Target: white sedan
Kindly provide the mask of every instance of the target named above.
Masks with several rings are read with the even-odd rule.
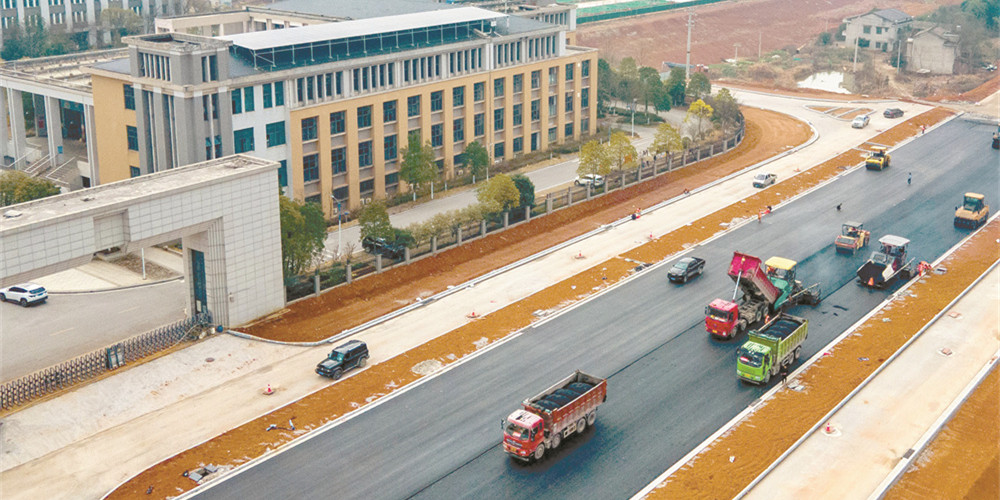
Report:
[[[8,301],[18,303],[22,306],[27,306],[32,304],[44,302],[48,297],[47,291],[40,285],[33,283],[24,283],[1,289],[0,290],[0,302],[4,302]]]

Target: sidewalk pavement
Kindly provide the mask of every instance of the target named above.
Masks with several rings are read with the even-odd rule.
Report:
[[[998,330],[1000,323],[1000,268],[996,268],[926,331],[879,375],[830,418],[831,434],[821,429],[806,440],[747,495],[748,499],[849,498],[869,498],[909,449],[913,446],[996,353],[1000,345]],[[830,473],[834,464],[837,473]]]
[[[3,453],[0,459],[5,498],[95,498],[139,471],[279,406],[294,401],[330,383],[312,374],[314,365],[328,353],[330,345],[311,348],[280,346],[219,336],[8,416],[0,429]],[[747,172],[729,181],[677,201],[664,209],[645,213],[642,218],[583,241],[363,332],[359,336],[369,344],[373,364],[397,355],[468,322],[467,313],[488,314],[647,241],[648,235],[660,236],[757,192],[750,181],[755,172]],[[879,133],[877,127],[855,130],[843,122],[805,109],[800,99],[790,103],[773,98],[793,114],[812,121],[820,135],[817,141],[800,151],[770,163],[766,168],[783,180],[805,167],[815,165]],[[911,116],[930,107],[903,103]],[[265,399],[258,392],[269,383],[278,391]],[[582,253],[587,259],[573,258]]]
[[[51,293],[68,293],[104,290],[148,284],[154,282],[148,279],[143,280],[142,275],[110,262],[95,259],[90,262],[81,266],[32,280],[44,287]],[[181,255],[155,247],[145,248],[145,256],[148,262],[154,263],[179,275],[183,275],[183,259]]]

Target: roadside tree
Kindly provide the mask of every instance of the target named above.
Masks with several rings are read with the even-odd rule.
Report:
[[[711,95],[711,84],[706,74],[701,72],[691,74],[687,87],[687,95],[691,97],[693,100],[702,99]]]
[[[680,106],[684,104],[685,100],[686,91],[685,72],[683,68],[676,67],[671,69],[670,77],[667,80],[665,84],[667,94],[671,100],[671,104],[675,106]]]
[[[741,119],[741,114],[738,103],[727,88],[721,88],[716,95],[712,97],[708,103],[713,109],[711,120],[720,126],[723,131],[728,133],[736,129]]]
[[[616,132],[612,134],[607,147],[607,153],[613,169],[618,170],[636,168],[638,165],[638,155],[634,146],[624,132]]]
[[[0,206],[7,206],[59,194],[61,190],[51,180],[34,178],[24,172],[11,170],[0,173]]]
[[[699,98],[698,100],[692,103],[689,108],[684,120],[685,123],[692,122],[694,123],[696,135],[700,140],[704,135],[704,131],[705,123],[709,120],[712,115],[713,111],[712,107]]]
[[[280,195],[279,210],[283,264],[283,274],[286,280],[302,273],[322,252],[326,235],[326,226],[321,207],[314,203],[304,203]]]
[[[486,212],[494,213],[506,211],[515,206],[520,201],[520,193],[511,177],[505,174],[499,174],[494,176],[488,181],[480,186],[477,190],[477,199]]]
[[[408,137],[408,146],[401,151],[400,177],[413,187],[413,200],[416,200],[416,187],[423,183],[434,181],[437,177],[437,169],[434,160],[434,151],[429,141],[422,145],[420,143],[420,134],[411,132]]]
[[[658,154],[663,153],[669,153],[679,151],[683,149],[683,141],[680,132],[674,126],[669,123],[661,123],[657,128],[651,150]]]
[[[386,204],[383,199],[375,199],[362,207],[358,216],[358,221],[360,229],[360,235],[362,239],[369,238],[382,238],[389,241],[393,240],[395,235],[389,217]]]
[[[481,179],[485,177],[486,172],[489,161],[488,151],[477,141],[473,141],[467,145],[463,154],[464,155],[465,163],[473,177],[474,184],[477,179]]]
[[[607,147],[596,140],[590,140],[581,147],[577,172],[578,176],[593,175],[607,176],[611,170],[612,161],[608,153]]]
[[[520,174],[514,174],[511,178],[519,192],[519,207],[533,206],[535,201],[535,186],[531,180],[526,175]]]
[[[143,22],[140,16],[130,9],[126,9],[115,7],[109,7],[101,11],[100,15],[101,19],[101,24],[112,34],[112,44],[116,46],[120,44],[122,37],[141,33],[143,28]]]

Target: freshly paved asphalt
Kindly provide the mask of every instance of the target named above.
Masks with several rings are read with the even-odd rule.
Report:
[[[155,285],[93,293],[51,295],[45,303],[24,308],[12,303],[0,304],[0,381],[7,381],[62,362],[155,328],[184,318],[187,302],[185,282],[180,280]]]
[[[753,222],[693,251],[708,261],[705,275],[682,287],[666,283],[666,266],[651,270],[469,362],[201,493],[203,498],[412,498],[538,498],[619,498],[632,495],[767,390],[736,381],[734,351],[741,342],[710,341],[703,327],[703,308],[713,298],[730,296],[733,285],[723,271],[734,249],[766,258],[774,254],[798,260],[800,280],[822,282],[824,302],[814,309],[802,305],[791,312],[810,318],[810,335],[804,346],[804,356],[811,356],[883,300],[891,291],[870,291],[854,284],[854,273],[871,249],[852,257],[836,255],[831,244],[843,220],[861,219],[876,239],[890,233],[911,239],[910,255],[931,262],[968,233],[952,227],[953,212],[965,191],[983,192],[994,205],[1000,196],[997,152],[988,148],[992,127],[955,120],[893,153],[893,166],[882,172],[858,171],[779,209],[761,224]],[[499,421],[522,400],[576,369],[609,377],[608,402],[600,408],[596,426],[533,467],[514,464],[499,450]],[[913,185],[907,185],[907,172],[913,172]]]

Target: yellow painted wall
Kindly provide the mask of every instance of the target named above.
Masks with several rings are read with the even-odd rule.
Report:
[[[573,137],[580,137],[581,117],[589,117],[590,133],[597,127],[597,52],[584,52],[550,60],[466,76],[460,76],[416,86],[296,109],[290,113],[290,172],[294,172],[291,184],[296,198],[303,199],[306,191],[302,175],[304,148],[315,148],[319,155],[319,191],[324,213],[329,217],[334,215],[334,205],[330,196],[334,188],[331,156],[330,113],[346,111],[344,141],[347,153],[347,177],[350,210],[358,209],[360,202],[360,170],[358,158],[359,133],[371,138],[376,197],[385,197],[385,181],[383,102],[397,100],[397,118],[395,125],[398,152],[406,146],[409,120],[407,105],[408,96],[421,95],[421,111],[418,125],[424,142],[430,139],[435,112],[431,112],[431,93],[443,91],[443,106],[440,112],[443,126],[443,145],[435,149],[439,159],[444,159],[444,177],[449,178],[454,175],[453,157],[464,145],[476,140],[484,145],[492,158],[497,137],[503,137],[506,160],[513,157],[514,128],[519,128],[523,143],[522,154],[531,153],[531,101],[537,98],[540,102],[539,151],[549,149],[548,126],[549,67],[557,67],[558,81],[554,88],[558,108],[563,110],[566,92],[573,92],[575,105],[571,113],[560,112],[556,115],[557,143],[565,141],[565,125],[571,120],[573,124]],[[586,78],[590,92],[588,108],[582,114],[580,106],[580,91],[584,83],[579,63],[584,60],[590,60],[590,76]],[[310,117],[317,117],[317,139],[306,144],[302,142],[301,121]],[[360,132],[357,125],[357,110],[364,106],[372,106],[372,127]],[[465,140],[457,144],[453,140],[453,119],[464,117]],[[453,104],[453,87],[466,86],[463,108],[456,109]],[[476,137],[474,133],[474,116],[479,113],[485,114],[485,135]],[[504,131],[494,132],[494,109],[504,108]],[[522,104],[522,126],[513,127],[513,106],[516,102]],[[502,98],[494,97],[494,79],[505,78],[505,92]],[[485,99],[477,103],[474,98],[474,85],[477,81],[485,84]],[[523,91],[518,95],[513,94],[513,77],[516,73],[523,75]],[[531,89],[531,72],[541,70],[541,84],[538,90]],[[566,82],[566,66],[571,62],[574,66],[574,81]],[[400,192],[405,191],[405,182],[400,180]]]
[[[130,166],[139,167],[139,153],[128,149],[126,125],[136,126],[136,118],[135,111],[126,109],[124,102],[124,87],[127,81],[94,74],[91,79],[94,99],[94,107],[100,180],[102,184],[130,178]]]

